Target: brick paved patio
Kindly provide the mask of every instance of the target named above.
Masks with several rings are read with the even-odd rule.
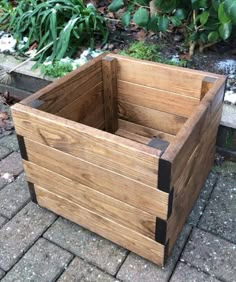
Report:
[[[0,281],[41,281],[92,281],[96,282],[119,281],[151,282],[166,281],[176,282],[187,281],[195,282],[210,281],[236,281],[236,165],[226,166],[214,170],[210,173],[193,210],[190,215],[172,254],[164,268],[159,267],[73,223],[39,207],[30,201],[28,190],[26,185],[17,142],[14,134],[8,135],[0,134],[0,175],[6,173],[13,174],[15,179],[11,184],[0,177]],[[4,106],[0,105],[0,111],[9,109]]]

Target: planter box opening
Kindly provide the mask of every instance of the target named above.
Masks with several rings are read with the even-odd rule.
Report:
[[[102,236],[162,266],[169,255],[202,186],[214,160],[216,134],[221,116],[225,84],[224,76],[128,58],[117,55],[110,54],[100,56],[92,61],[34,94],[12,107],[12,112],[31,195],[34,201],[62,216],[69,219]]]

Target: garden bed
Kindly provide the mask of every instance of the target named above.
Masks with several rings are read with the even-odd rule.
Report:
[[[108,56],[102,55],[12,107],[12,112],[24,162],[24,166],[33,199],[43,206],[158,264],[163,265],[172,248],[195,201],[214,160],[215,142],[222,111],[225,85],[225,77],[219,75],[148,62],[111,54]]]

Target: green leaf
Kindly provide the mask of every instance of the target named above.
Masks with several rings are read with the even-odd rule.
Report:
[[[124,1],[122,0],[113,0],[111,4],[108,6],[108,10],[111,12],[116,12],[124,5]]]
[[[172,22],[175,27],[176,25],[176,27],[181,25],[182,24],[181,20],[177,17],[176,16],[172,16],[171,18],[171,22]]]
[[[217,31],[213,31],[209,33],[208,36],[208,41],[211,43],[215,43],[219,40],[219,36],[220,37],[218,32]]]
[[[218,13],[218,17],[221,23],[224,24],[229,22],[230,21],[230,17],[225,13],[224,3],[221,3],[219,6]]]
[[[202,32],[200,35],[200,41],[201,39],[202,43],[206,44],[204,43],[207,43],[208,39],[208,37],[206,33]]]
[[[224,3],[225,12],[229,15],[227,16],[230,16],[231,19],[234,24],[236,24],[236,0],[225,0]]]
[[[163,1],[157,1],[160,3],[156,3],[157,7],[158,5],[160,9],[163,13],[169,13],[173,11],[175,8],[176,10],[176,0],[167,0],[169,1],[163,0],[165,1],[161,0]]]
[[[148,11],[144,8],[139,8],[135,13],[133,17],[133,19],[135,23],[136,24],[141,27],[146,27],[148,25],[149,19],[149,15]]]
[[[205,25],[208,20],[209,16],[209,12],[207,11],[203,11],[205,12],[201,13],[200,17],[200,21],[201,25]]]
[[[208,4],[208,0],[191,0],[192,8],[194,9],[207,8]]]
[[[181,20],[185,19],[187,14],[186,11],[187,10],[181,9],[177,9],[174,14],[174,16],[179,18]]]
[[[148,0],[136,0],[135,2],[140,5],[144,6],[148,6],[150,1]]]
[[[129,12],[125,12],[121,17],[121,21],[124,26],[126,27],[130,24],[131,18],[131,13]]]
[[[167,16],[165,15],[161,16],[159,19],[159,24],[158,22],[159,29],[161,32],[165,32],[168,28],[169,24],[169,20]]]
[[[156,33],[159,31],[158,26],[158,17],[157,15],[153,15],[150,20],[148,25],[148,29]]]
[[[224,40],[228,39],[230,37],[232,30],[232,23],[223,23],[225,24],[221,24],[219,28],[219,33],[221,38]]]

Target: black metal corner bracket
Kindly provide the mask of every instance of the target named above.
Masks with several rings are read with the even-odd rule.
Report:
[[[25,144],[24,137],[20,135],[17,134],[17,136],[16,134],[18,142],[21,155],[22,159],[27,160],[28,160],[28,157]]]
[[[169,193],[171,189],[171,162],[168,161],[164,159],[160,158],[159,161],[158,178],[158,189],[163,191],[167,193]]]
[[[37,197],[36,196],[34,184],[30,182],[28,182],[28,184],[29,191],[31,198],[32,202],[36,203],[37,204],[38,204]]]
[[[156,219],[156,223],[155,238],[156,242],[160,243],[160,244],[164,245],[166,244],[167,228],[167,221],[164,220],[157,217]]]

